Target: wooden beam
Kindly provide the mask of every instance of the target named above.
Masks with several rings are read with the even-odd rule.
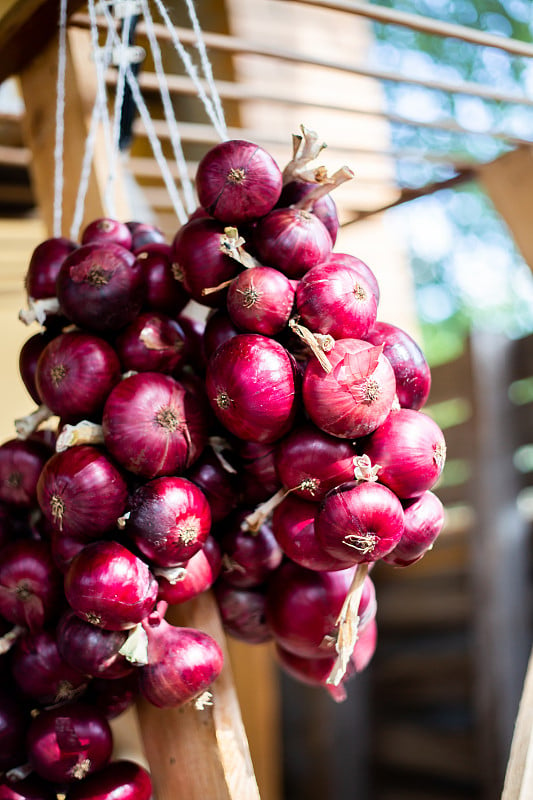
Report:
[[[532,652],[525,681],[511,747],[510,756],[506,772],[502,800],[526,800],[530,797],[533,784],[533,652]]]

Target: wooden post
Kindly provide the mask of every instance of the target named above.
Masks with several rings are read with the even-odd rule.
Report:
[[[528,800],[533,794],[533,650],[530,658],[514,732],[509,760],[505,778],[502,800]]]

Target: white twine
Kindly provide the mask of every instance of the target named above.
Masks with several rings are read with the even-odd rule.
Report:
[[[120,127],[125,90],[125,75],[127,63],[127,51],[132,22],[132,17],[128,14],[123,19],[121,43],[118,52],[119,58],[113,120],[112,147],[109,169],[105,192],[105,205],[111,207],[113,203],[114,190],[117,173],[117,161],[120,148]]]
[[[147,0],[142,0],[142,8],[145,21],[147,37],[150,45],[164,111],[170,134],[170,140],[180,179],[186,207],[189,214],[195,210],[197,204],[195,198],[192,181],[190,180],[182,147],[180,134],[173,108],[167,81],[162,62],[161,52],[154,28],[153,21]]]
[[[62,219],[64,172],[64,128],[65,94],[66,54],[66,32],[67,10],[67,0],[61,0],[59,16],[58,51],[58,67],[56,89],[55,145],[54,150],[54,190],[53,213],[53,237],[60,237],[62,232]]]

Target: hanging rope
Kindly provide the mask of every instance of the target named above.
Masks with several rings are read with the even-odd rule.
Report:
[[[118,67],[116,91],[114,105],[113,124],[112,145],[111,158],[109,166],[109,172],[106,184],[105,195],[105,205],[112,208],[113,202],[113,195],[117,173],[117,162],[120,150],[120,129],[126,82],[125,77],[127,62],[127,51],[132,23],[132,16],[128,13],[123,20],[122,33],[120,45],[115,51],[118,55]]]
[[[55,141],[54,154],[54,190],[53,213],[53,237],[60,237],[62,232],[62,217],[64,174],[64,128],[65,94],[66,54],[66,32],[67,10],[67,0],[61,0],[59,15],[58,66],[56,93]]]

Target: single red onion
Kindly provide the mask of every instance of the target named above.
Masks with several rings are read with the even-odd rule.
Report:
[[[144,272],[146,288],[145,309],[160,312],[174,318],[184,309],[189,300],[189,296],[184,287],[182,282],[175,279],[170,258],[170,245],[165,245],[165,253],[154,252],[150,249],[134,251]]]
[[[313,267],[300,279],[296,293],[296,307],[302,323],[315,333],[328,334],[337,339],[349,338],[362,340],[375,322],[377,313],[377,301],[369,283],[348,266],[326,262]]]
[[[276,444],[270,443],[247,442],[243,441],[238,443],[237,450],[241,466],[240,473],[242,501],[245,505],[253,506],[266,500],[277,492],[281,487],[281,482],[278,476],[275,464]]]
[[[51,524],[67,536],[88,540],[98,538],[116,525],[117,518],[123,513],[127,499],[127,485],[120,471],[102,449],[88,445],[77,445],[54,455],[47,461],[41,472],[37,486],[37,499],[42,512]]]
[[[349,268],[354,271],[357,275],[364,279],[366,283],[371,289],[375,297],[377,305],[379,304],[380,296],[380,288],[375,274],[371,268],[364,262],[360,259],[350,254],[332,252],[325,263],[331,266]]]
[[[114,719],[132,706],[139,696],[137,669],[134,667],[132,671],[120,678],[93,678],[90,683],[84,699],[103,712],[108,720]]]
[[[259,220],[254,231],[253,245],[258,254],[260,262],[276,268],[290,278],[299,279],[312,267],[326,260],[331,253],[332,241],[328,230],[318,217],[311,212],[297,208],[277,208]]]
[[[65,259],[58,275],[56,287],[61,310],[76,325],[98,333],[114,332],[130,322],[137,316],[145,300],[145,280],[142,266],[132,253],[120,245],[113,243],[100,244],[96,243],[82,246]]]
[[[186,362],[191,365],[197,373],[201,373],[204,369],[206,360],[203,343],[204,332],[206,324],[204,318],[193,313],[182,312],[178,315],[177,320],[185,334],[187,347],[186,348]]]
[[[112,761],[77,784],[72,787],[68,794],[68,800],[149,800],[152,796],[152,784],[149,772],[139,764],[125,759],[120,759]]]
[[[3,684],[0,688],[0,772],[8,771],[26,762],[26,753],[25,742],[27,729],[31,720],[29,710],[21,701],[17,691],[12,691],[9,685]]]
[[[65,595],[70,606],[83,620],[103,628],[113,631],[125,630],[133,627],[152,611],[157,598],[157,583],[146,563],[118,542],[101,540],[88,544],[72,561],[65,575],[64,585]]]
[[[231,433],[242,439],[261,442],[272,442],[284,435],[291,427],[297,408],[297,398],[294,367],[288,352],[273,339],[256,334],[239,334],[219,347],[207,363],[206,386],[209,400],[218,419]]]
[[[237,335],[240,332],[231,319],[226,310],[220,309],[215,309],[208,317],[206,321],[203,337],[203,347],[207,360],[217,350],[220,345]]]
[[[191,393],[187,391],[182,384],[170,376],[151,372],[135,374],[121,381],[111,392],[104,407],[102,422],[105,445],[113,457],[130,472],[148,479],[183,472],[199,457],[207,441],[207,421],[202,407]]]
[[[78,244],[64,237],[54,237],[41,242],[33,251],[25,277],[25,287],[28,298],[36,300],[56,297],[56,280],[62,264],[64,260],[69,254],[78,249]]]
[[[167,568],[178,566],[190,558],[201,549],[210,531],[211,523],[211,515],[208,502],[202,491],[191,481],[183,477],[164,476],[147,482],[139,487],[132,495],[125,530],[142,555],[154,566]]]
[[[211,534],[206,540],[202,548],[178,569],[172,571],[172,575],[166,577],[164,569],[160,574],[156,570],[156,577],[159,585],[158,600],[164,600],[170,605],[186,602],[211,588],[220,573],[221,565],[221,553],[219,544]]]
[[[222,564],[221,575],[227,584],[240,588],[251,588],[261,585],[279,566],[283,557],[283,553],[273,534],[269,524],[265,521],[255,532],[242,527],[249,512],[243,509],[234,513],[224,522],[224,531],[218,540],[220,544],[222,555]]]
[[[314,687],[322,687],[327,691],[334,701],[339,703],[345,701],[347,697],[346,684],[356,671],[349,662],[345,676],[338,685],[328,683],[328,678],[335,664],[335,656],[319,657],[305,657],[297,655],[284,648],[276,642],[275,651],[276,657],[284,672],[300,683]]]
[[[35,377],[37,365],[40,355],[54,336],[46,329],[41,332],[35,334],[26,340],[19,352],[19,373],[25,387],[33,401],[38,405],[42,404],[42,399],[36,386]]]
[[[310,210],[314,215],[318,217],[325,226],[329,233],[332,241],[332,246],[336,243],[339,225],[339,221],[336,204],[332,196],[328,193],[320,197],[312,203]],[[299,205],[316,186],[315,182],[300,180],[293,180],[284,184],[280,197],[277,204],[278,207],[288,207],[294,205]]]
[[[302,389],[303,404],[313,423],[327,433],[342,438],[356,438],[370,433],[382,424],[390,412],[394,401],[396,389],[395,377],[392,367],[382,352],[382,347],[376,347],[357,339],[339,339],[327,356],[332,368],[327,374],[316,358],[310,359],[305,371]]]
[[[305,500],[320,501],[328,491],[341,483],[354,478],[354,459],[356,455],[355,446],[346,440],[331,436],[307,422],[293,429],[277,444],[275,454],[275,465],[281,484],[293,494]]]
[[[279,168],[270,154],[263,148],[251,142],[242,140],[228,140],[212,147],[203,157],[198,166],[195,179],[197,192],[200,204],[212,216],[221,221],[235,225],[260,218],[274,208],[282,190],[282,176]]]
[[[242,271],[230,284],[227,297],[227,306],[230,317],[237,328],[242,331],[272,336],[279,334],[286,326],[290,317],[294,303],[295,291],[289,279],[280,271],[266,266],[259,266]]]
[[[126,641],[127,635],[126,631],[107,630],[82,620],[72,609],[67,609],[59,619],[56,630],[57,648],[65,662],[77,671],[87,676],[111,679],[119,678],[129,674],[134,668],[119,651]]]
[[[329,492],[322,501],[315,520],[315,530],[319,543],[328,553],[342,560],[351,560],[352,564],[373,562],[379,559],[394,548],[401,538],[404,528],[404,513],[400,502],[394,493],[381,484],[365,481],[351,481],[340,485]]]
[[[418,498],[403,502],[404,508],[405,526],[403,535],[394,549],[382,559],[387,563],[399,567],[409,566],[422,558],[425,553],[432,547],[442,529],[444,521],[444,509],[442,503],[438,497],[430,491],[426,491]]]
[[[123,372],[133,371],[140,372],[150,371],[171,374],[184,363],[186,352],[186,339],[185,332],[177,321],[160,312],[147,311],[139,314],[131,323],[121,330],[115,340],[114,344]]]
[[[202,490],[209,504],[212,522],[216,523],[225,518],[237,505],[239,501],[239,485],[240,477],[236,471],[230,472],[223,464],[212,448],[208,447],[187,472],[185,476]]]
[[[131,233],[132,239],[132,243],[131,248],[133,252],[142,250],[145,246],[153,244],[164,244],[166,240],[164,234],[160,228],[153,224],[132,220],[125,223]]]
[[[37,485],[42,470],[50,456],[50,450],[47,445],[35,440],[9,439],[0,446],[0,501],[10,506],[18,508],[30,508],[35,506],[37,497]]]
[[[0,563],[0,613],[6,620],[34,631],[39,630],[53,621],[59,613],[62,601],[62,575],[55,565],[47,542],[28,539],[9,542],[2,548]]]
[[[29,763],[36,773],[46,780],[59,783],[71,783],[82,779],[106,765],[111,757],[113,742],[111,728],[106,718],[99,710],[81,702],[76,702],[41,711],[31,722],[28,731],[27,743]]]
[[[238,640],[251,644],[260,644],[272,640],[272,634],[267,624],[265,611],[266,599],[264,586],[248,589],[237,588],[226,583],[222,578],[215,583],[214,590],[224,629],[229,635]]]
[[[109,393],[120,379],[120,363],[116,352],[107,341],[95,335],[78,331],[71,331],[59,335],[52,339],[44,349],[37,365],[36,376],[36,383],[39,395],[50,410],[64,422],[77,421],[99,415]]]
[[[70,563],[74,557],[87,543],[86,539],[75,536],[66,535],[64,532],[57,528],[50,526],[50,547],[53,560],[58,569],[64,574],[67,570]]]
[[[399,409],[393,411],[379,428],[361,444],[363,449],[373,464],[380,465],[378,475],[379,481],[387,486],[402,499],[415,498],[433,487],[441,475],[446,457],[446,445],[443,432],[434,420],[423,412],[410,409]]]
[[[431,375],[429,366],[422,351],[416,342],[408,333],[397,326],[388,323],[377,321],[363,338],[375,345],[384,345],[384,353],[393,368],[396,378],[396,389],[399,403],[401,407],[418,410],[424,406],[428,398],[431,386]]]
[[[97,243],[98,244],[116,243],[129,250],[132,245],[132,234],[127,224],[111,218],[104,217],[95,220],[86,225],[81,234],[81,244],[84,245]]]
[[[57,800],[57,786],[39,777],[33,773],[23,778],[18,778],[15,774],[9,773],[4,776],[0,781],[0,800]]]
[[[88,684],[88,676],[70,664],[59,651],[56,633],[48,629],[26,634],[16,641],[11,651],[11,663],[13,676],[18,686],[25,696],[36,701],[41,705],[48,705],[71,701],[83,694]]]

